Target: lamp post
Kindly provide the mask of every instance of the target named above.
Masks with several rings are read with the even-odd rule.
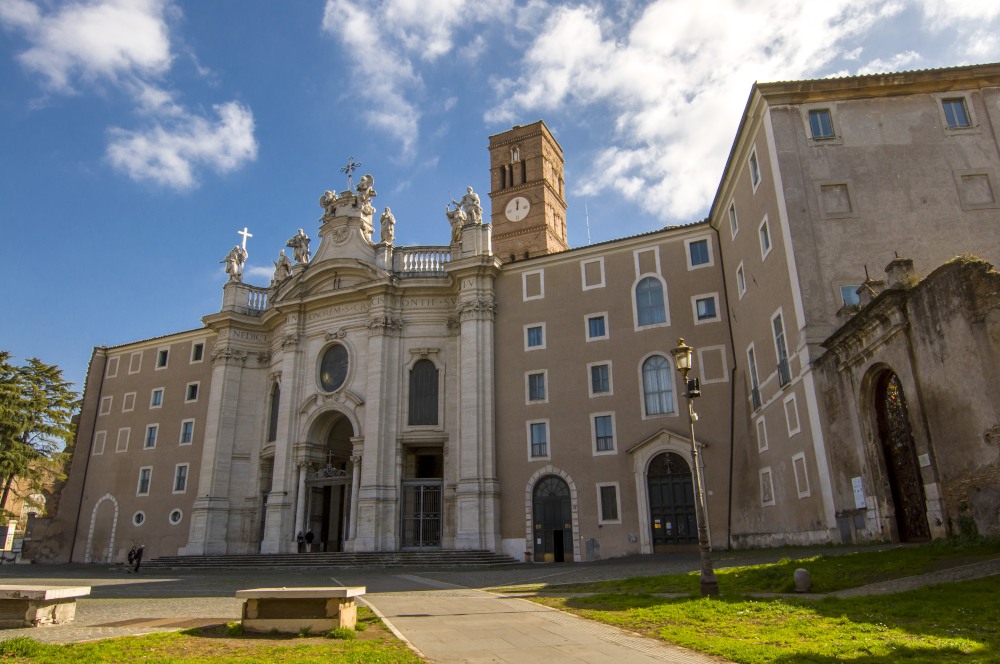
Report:
[[[713,570],[707,526],[703,483],[700,468],[698,447],[695,438],[694,423],[698,419],[693,407],[693,400],[701,395],[699,378],[688,379],[688,375],[692,367],[693,347],[687,345],[681,337],[676,348],[671,351],[677,369],[681,374],[684,385],[688,408],[691,444],[692,448],[693,472],[696,494],[695,507],[698,532],[700,561],[701,565],[700,586],[702,596],[719,595],[718,582]]]

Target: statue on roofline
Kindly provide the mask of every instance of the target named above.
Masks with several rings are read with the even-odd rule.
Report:
[[[482,223],[482,214],[483,210],[481,204],[480,197],[473,191],[473,187],[469,186],[466,193],[462,198],[460,202],[456,202],[456,205],[460,205],[468,220],[473,223]]]
[[[242,272],[243,266],[248,257],[247,252],[239,245],[234,245],[233,248],[220,263],[224,263],[226,272],[229,276],[229,281],[242,282]]]
[[[446,215],[451,225],[452,232],[451,239],[451,245],[460,244],[462,239],[462,229],[467,220],[467,215],[459,203],[453,200],[451,204],[446,205]],[[454,209],[450,208],[452,204],[456,207]]]
[[[309,246],[310,238],[306,236],[301,227],[295,236],[288,240],[285,246],[293,248],[293,255],[296,263],[308,263],[310,255]]]
[[[275,269],[272,281],[278,283],[291,275],[292,264],[282,248],[280,252],[278,260],[273,262]]]
[[[382,243],[391,244],[394,242],[394,231],[395,219],[389,207],[387,206],[380,218],[380,239]]]

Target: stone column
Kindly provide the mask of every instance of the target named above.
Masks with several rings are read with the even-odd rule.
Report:
[[[295,521],[295,531],[296,537],[299,532],[305,532],[305,511],[306,489],[306,477],[308,464],[303,461],[298,463],[298,482]]]
[[[357,535],[357,522],[358,512],[357,497],[359,493],[362,465],[362,458],[360,454],[355,454],[351,456],[352,471],[352,483],[350,489],[350,504],[348,538],[352,543]],[[359,445],[355,443],[356,449]]]

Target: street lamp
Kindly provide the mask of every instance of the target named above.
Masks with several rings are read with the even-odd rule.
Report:
[[[707,526],[704,492],[699,460],[699,453],[695,438],[694,425],[698,418],[693,407],[693,399],[701,396],[699,378],[688,379],[688,375],[692,367],[693,347],[687,345],[681,337],[676,348],[671,351],[677,369],[682,375],[688,408],[696,498],[695,505],[701,567],[700,586],[702,596],[719,595],[718,583],[712,565]]]

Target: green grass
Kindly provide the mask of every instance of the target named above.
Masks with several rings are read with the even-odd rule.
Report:
[[[292,662],[310,664],[341,662],[356,664],[420,664],[422,660],[395,638],[367,608],[358,606],[358,622],[365,625],[362,635],[349,630],[354,639],[330,639],[323,633],[313,635],[267,634],[245,635],[231,624],[166,633],[109,639],[93,642],[63,645],[43,644],[22,636],[0,641],[0,660],[5,664],[60,664],[71,661],[75,664],[134,662],[155,662],[165,664],[182,661],[187,664],[210,663],[252,664],[274,662]]]
[[[923,546],[908,546],[882,550],[844,554],[832,549],[830,554],[801,558],[786,558],[774,564],[724,567],[726,560],[716,564],[716,574],[721,592],[729,596],[751,593],[794,593],[793,573],[796,568],[805,567],[812,575],[812,593],[826,593],[882,581],[916,575],[994,558],[1000,556],[1000,541],[966,543],[956,540],[942,540]],[[588,593],[601,592],[657,594],[662,593],[692,594],[699,592],[699,572],[643,577],[593,583],[552,586],[536,585],[520,589],[561,593]]]
[[[698,573],[585,584],[546,587],[535,601],[592,619],[744,664],[861,662],[883,664],[902,661],[983,663],[1000,661],[1000,576],[934,586],[898,594],[840,599],[809,600],[797,597],[756,599],[743,594],[791,592],[793,570],[804,566],[812,572],[815,591],[825,592],[952,567],[999,556],[1000,550],[996,542],[979,543],[943,542],[923,546],[781,561],[775,564],[735,567],[717,571],[723,596],[710,599],[698,597]],[[652,594],[674,592],[690,595],[678,598],[657,597]]]

